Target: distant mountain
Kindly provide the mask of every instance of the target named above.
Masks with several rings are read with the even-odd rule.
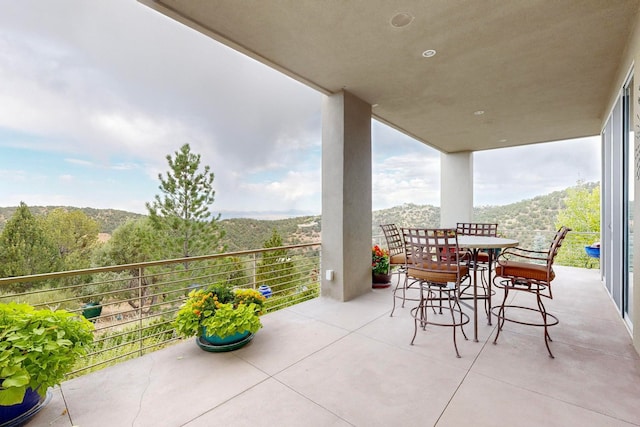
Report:
[[[225,220],[243,218],[263,220],[275,220],[286,219],[296,217],[305,217],[317,215],[317,212],[298,210],[289,210],[287,211],[220,211],[221,219]]]
[[[482,206],[474,209],[475,222],[499,223],[498,232],[504,236],[518,239],[524,247],[533,244],[537,234],[555,231],[555,220],[559,211],[564,208],[568,189],[502,206]],[[264,242],[269,239],[274,228],[280,234],[285,245],[313,242],[321,241],[321,217],[317,215],[270,220],[266,219],[234,218],[221,220],[219,226],[227,233],[223,241],[229,252],[262,248]],[[375,241],[381,241],[382,235],[380,224],[394,223],[401,227],[438,227],[440,223],[440,208],[430,205],[403,204],[392,208],[374,211],[372,215],[372,233]],[[141,218],[145,215],[118,210],[106,209],[80,208],[89,216],[97,220],[101,225],[101,232],[110,233],[129,219]],[[16,207],[0,208],[0,230],[15,211]],[[44,207],[28,206],[34,215],[42,215],[56,207],[50,206]],[[598,183],[581,184],[588,189],[594,188]]]

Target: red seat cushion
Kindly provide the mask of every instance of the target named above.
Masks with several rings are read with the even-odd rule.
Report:
[[[477,255],[477,262],[484,263],[488,263],[489,261],[489,254],[486,252],[479,252]]]

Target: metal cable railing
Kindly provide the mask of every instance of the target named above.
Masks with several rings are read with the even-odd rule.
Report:
[[[63,309],[83,315],[95,324],[94,341],[88,356],[83,358],[69,375],[71,377],[86,373],[160,349],[178,340],[172,325],[173,318],[190,290],[218,283],[225,283],[233,287],[258,289],[269,295],[265,304],[265,312],[272,312],[320,296],[320,242],[281,247],[104,267],[7,278],[0,278],[0,303],[17,302],[28,303],[37,308]]]

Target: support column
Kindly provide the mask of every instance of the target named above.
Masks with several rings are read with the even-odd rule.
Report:
[[[372,198],[371,131],[371,106],[348,92],[344,91],[324,98],[322,108],[323,121],[322,130],[322,244],[321,261],[321,296],[346,301],[371,291]],[[328,270],[333,271],[332,279],[327,274]]]
[[[462,152],[449,154],[441,153],[441,214],[440,225],[444,228],[455,228],[457,222],[472,222],[473,218],[473,152]]]

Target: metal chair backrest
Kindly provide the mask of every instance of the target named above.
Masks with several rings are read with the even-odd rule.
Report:
[[[492,223],[457,223],[456,230],[458,234],[462,235],[466,235],[489,236],[496,237],[498,224]]]
[[[557,231],[551,244],[547,256],[547,267],[549,270],[552,266],[555,258],[564,240],[568,233],[571,229],[565,226],[561,226],[561,228]]]
[[[383,231],[387,245],[387,248],[391,257],[400,254],[404,253],[404,243],[399,231],[395,224],[385,224],[380,226]]]
[[[449,281],[455,281],[459,279],[461,270],[459,261],[460,255],[457,238],[456,229],[433,229],[411,228],[402,228],[403,237],[407,258],[407,267],[411,276],[412,269],[426,274],[425,278],[435,282],[445,283]]]

